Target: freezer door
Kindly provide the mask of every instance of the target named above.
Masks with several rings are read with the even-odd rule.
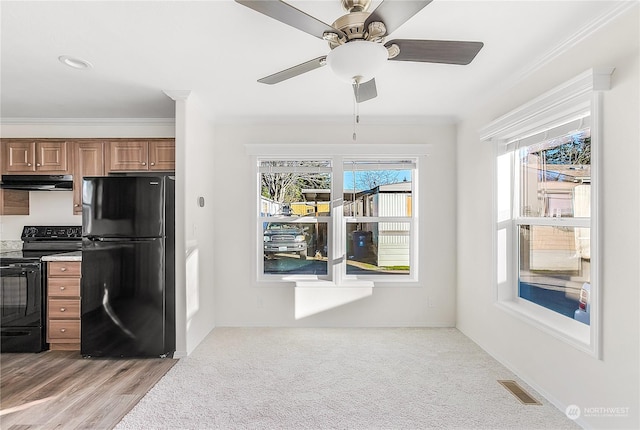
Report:
[[[85,356],[130,357],[146,357],[171,356],[176,346],[166,339],[175,339],[175,327],[171,327],[167,322],[164,257],[165,253],[165,239],[156,239],[129,241],[92,241],[85,238],[83,242],[82,277],[81,353]]]
[[[139,238],[162,237],[165,233],[165,177],[85,177],[83,181],[83,208],[82,212],[83,236],[107,237],[122,238],[135,237]]]

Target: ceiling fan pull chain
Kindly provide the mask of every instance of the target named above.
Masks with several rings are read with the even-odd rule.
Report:
[[[359,97],[360,79],[356,77],[353,84],[354,86],[353,109],[353,139],[355,142],[357,138],[356,129],[356,125],[359,124],[359,108],[358,103]]]
[[[357,98],[358,88],[359,86],[357,80],[354,81],[355,89],[353,99],[353,133],[352,138],[355,142],[357,138],[356,132],[357,104]]]

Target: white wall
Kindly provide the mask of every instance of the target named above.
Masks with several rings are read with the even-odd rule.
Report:
[[[214,159],[214,129],[211,118],[207,117],[201,106],[197,94],[191,94],[185,104],[184,131],[184,147],[180,144],[179,151],[184,150],[184,186],[182,199],[184,208],[185,266],[186,352],[190,354],[214,327],[214,281],[213,277],[215,256],[214,251],[214,227],[217,216],[216,211],[224,210],[224,203],[217,196],[213,169]],[[198,204],[198,197],[204,198],[204,207]]]
[[[582,408],[605,407],[629,407],[628,415],[620,418],[582,417],[580,423],[590,428],[640,428],[639,329],[639,218],[640,177],[639,172],[639,69],[638,62],[639,18],[637,4],[632,10],[529,76],[505,94],[497,94],[492,102],[478,109],[460,124],[458,139],[458,328],[540,391],[563,411],[566,406],[573,404]],[[495,307],[496,293],[492,278],[492,214],[490,202],[492,194],[492,157],[494,153],[490,143],[479,141],[478,130],[503,114],[590,68],[599,66],[613,66],[612,89],[604,94],[604,117],[602,155],[601,231],[603,330],[602,339],[603,351],[602,360],[596,359]]]
[[[215,312],[216,326],[451,326],[455,324],[455,189],[455,147],[456,131],[453,122],[444,120],[427,123],[399,124],[389,119],[378,121],[362,115],[362,123],[359,127],[357,144],[362,146],[362,153],[367,155],[367,144],[431,144],[430,154],[420,172],[420,281],[418,287],[395,286],[375,288],[372,296],[299,320],[294,319],[294,285],[264,287],[256,285],[252,263],[255,259],[256,245],[253,235],[256,221],[254,188],[257,177],[244,147],[245,144],[353,144],[351,118],[323,120],[293,120],[279,119],[270,123],[220,124],[216,126],[214,158],[215,198],[220,207],[216,212],[213,241],[214,245]]]

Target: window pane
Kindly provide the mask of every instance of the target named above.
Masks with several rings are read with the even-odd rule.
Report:
[[[331,174],[327,172],[320,172],[311,170],[306,172],[264,172],[260,173],[261,181],[261,191],[260,216],[274,216],[278,215],[287,216],[325,216],[330,214],[331,186]]]
[[[519,229],[520,261],[519,278],[519,296],[532,302],[566,316],[588,323],[590,319],[582,320],[590,310],[587,292],[581,305],[580,301],[583,287],[590,287],[590,228],[521,225]]]
[[[508,236],[507,229],[503,228],[503,229],[498,230],[497,235],[496,245],[497,257],[497,281],[499,285],[507,281],[508,277],[508,251],[509,249],[507,241]]]
[[[529,217],[590,217],[591,147],[591,138],[588,129],[580,132],[528,146],[520,151],[521,215]]]
[[[497,221],[500,222],[511,219],[512,215],[511,202],[511,182],[512,160],[512,156],[510,152],[502,155],[497,158],[497,214],[498,218]]]
[[[406,161],[390,161],[386,163],[379,161],[372,162],[366,161],[349,161],[344,163],[344,216],[399,217],[412,217],[412,172],[413,163]]]
[[[410,274],[410,222],[371,222],[369,223],[347,223],[346,244],[348,259],[346,273],[354,275],[370,274],[374,275],[391,274]]]
[[[306,274],[327,275],[327,223],[270,222],[265,222],[263,226],[263,244],[264,274]]]

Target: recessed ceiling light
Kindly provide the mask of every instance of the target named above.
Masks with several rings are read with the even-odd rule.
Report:
[[[77,69],[82,69],[80,70],[92,68],[92,64],[87,61],[79,58],[63,55],[58,57],[59,61],[68,66]]]

